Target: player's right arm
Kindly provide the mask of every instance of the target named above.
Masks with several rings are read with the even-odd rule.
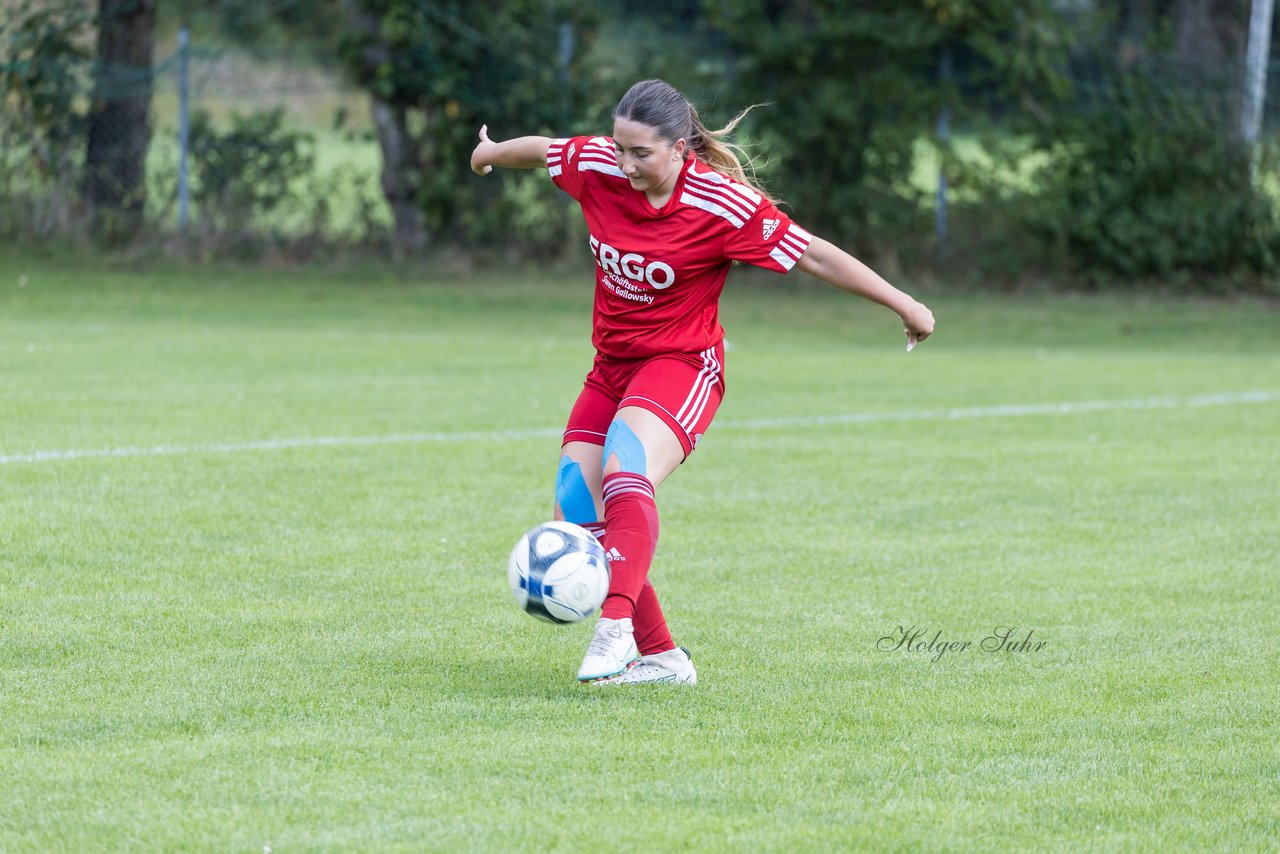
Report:
[[[552,141],[549,137],[527,136],[496,143],[490,140],[487,133],[487,125],[483,125],[479,132],[479,142],[471,155],[471,169],[478,175],[488,174],[494,166],[521,169],[546,168],[548,149]]]

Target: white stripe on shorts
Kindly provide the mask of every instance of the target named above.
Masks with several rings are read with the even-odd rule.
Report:
[[[712,389],[718,382],[721,368],[717,360],[714,348],[709,348],[700,354],[703,360],[703,367],[688,396],[676,415],[676,420],[687,433],[692,433],[704,410]]]

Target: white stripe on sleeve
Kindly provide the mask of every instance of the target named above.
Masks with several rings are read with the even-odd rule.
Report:
[[[737,228],[741,228],[746,224],[741,218],[721,204],[692,195],[686,186],[686,191],[682,193],[680,202],[702,209],[727,220]]]
[[[797,260],[789,255],[779,248],[775,248],[770,252],[770,257],[782,267],[789,272],[793,268]]]

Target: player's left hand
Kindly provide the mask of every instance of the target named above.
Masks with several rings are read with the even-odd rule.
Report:
[[[913,306],[901,315],[904,325],[904,331],[907,337],[907,351],[911,350],[920,342],[927,338],[933,333],[935,326],[935,321],[932,313],[928,307],[916,300]]]

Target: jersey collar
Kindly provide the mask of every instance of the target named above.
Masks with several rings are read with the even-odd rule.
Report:
[[[683,192],[687,176],[697,156],[690,154],[684,162],[671,195],[662,208],[655,208],[643,191],[639,191],[644,209],[649,215],[654,217],[663,216],[671,212],[679,203],[679,199]]]

